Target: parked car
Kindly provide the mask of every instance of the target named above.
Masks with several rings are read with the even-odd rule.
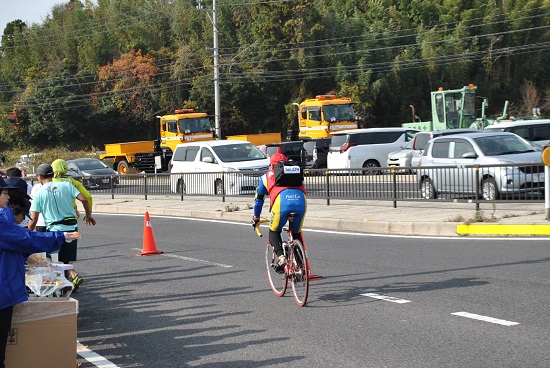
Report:
[[[68,160],[67,164],[70,170],[67,174],[72,177],[82,182],[83,185],[88,189],[112,188],[110,187],[119,185],[118,173],[97,158],[79,158],[78,159]]]
[[[257,186],[259,178],[268,169],[269,159],[258,148],[248,141],[230,140],[213,140],[187,143],[177,145],[172,158],[171,167],[171,190],[176,193],[185,194],[224,194],[229,195],[252,194]],[[245,170],[247,173],[238,173]]]
[[[544,146],[550,144],[550,119],[543,119],[539,120],[529,120],[507,121],[496,123],[485,128],[484,131],[491,132],[501,131],[514,133],[527,140],[537,145]]]
[[[431,140],[421,159],[418,175],[421,197],[428,199],[434,199],[444,193],[449,193],[464,197],[471,196],[479,196],[486,200],[492,200],[532,194],[539,195],[544,192],[544,169],[541,153],[536,151],[530,143],[513,133],[501,132],[481,132],[474,133],[444,136]],[[473,165],[489,165],[480,168],[477,177]],[[449,166],[449,168],[430,168],[435,166]],[[476,184],[480,191],[476,194]],[[479,182],[475,182],[478,176]]]
[[[333,133],[330,148],[327,159],[327,165],[328,169],[344,169],[363,168],[362,173],[369,174],[379,173],[379,171],[371,169],[386,165],[388,158],[388,154],[400,148],[414,137],[418,130],[405,128],[369,128],[367,129],[360,129],[337,132]]]
[[[22,171],[23,177],[25,177],[30,174],[35,174],[35,168],[39,166],[41,162],[40,161],[42,155],[43,157],[43,153],[39,152],[40,153],[34,153],[22,155],[19,157],[14,166],[18,168]]]
[[[327,168],[327,157],[329,150],[331,142],[331,138],[319,138],[321,139],[308,140],[304,141],[303,145],[306,152],[306,168],[315,169],[322,169]]]
[[[265,145],[266,152],[265,152],[268,157],[278,152],[283,154],[289,158],[289,159],[297,162],[304,166],[306,165],[306,152],[303,141],[289,141],[283,142],[269,144]]]
[[[388,155],[388,159],[387,163],[388,167],[394,166],[403,167],[411,167],[410,172],[414,173],[417,171],[414,168],[419,166],[420,159],[424,150],[425,150],[429,141],[430,140],[437,137],[456,134],[471,133],[476,133],[480,131],[476,129],[447,129],[443,130],[439,130],[431,132],[418,132],[411,141],[410,141],[404,146],[400,150],[392,152]]]

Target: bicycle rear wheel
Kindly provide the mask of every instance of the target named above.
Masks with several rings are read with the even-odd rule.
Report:
[[[280,273],[276,272],[275,266],[275,261],[277,257],[273,250],[273,248],[267,240],[265,256],[266,262],[266,268],[267,274],[271,289],[276,296],[280,297],[284,295],[286,291],[287,287],[287,281],[285,272]]]
[[[303,246],[300,241],[294,239],[291,249],[290,270],[290,277],[295,301],[301,308],[305,305],[307,300],[309,288],[309,272],[307,258]]]

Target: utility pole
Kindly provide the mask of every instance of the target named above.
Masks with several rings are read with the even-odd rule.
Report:
[[[198,0],[197,5],[197,10],[203,10],[207,11],[208,16],[213,25],[213,45],[214,79],[214,88],[215,110],[215,131],[216,139],[221,139],[221,132],[220,119],[221,113],[220,100],[219,59],[218,34],[217,21],[217,17],[216,0],[213,0],[212,9],[212,17],[208,14],[208,10],[205,9],[202,4],[202,0]]]

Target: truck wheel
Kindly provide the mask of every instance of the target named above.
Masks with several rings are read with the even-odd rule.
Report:
[[[127,174],[129,170],[129,166],[127,161],[120,161],[118,164],[117,168],[117,172],[121,175],[123,175]]]

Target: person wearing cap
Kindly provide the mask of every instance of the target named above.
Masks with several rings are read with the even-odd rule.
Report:
[[[8,221],[4,216],[0,216],[0,332],[0,368],[4,368],[5,355],[8,335],[10,330],[14,305],[24,302],[28,299],[25,281],[25,261],[28,256],[33,253],[57,251],[66,239],[64,232],[57,232],[43,233],[33,232],[19,226],[14,221]],[[0,177],[0,209],[6,209],[10,199],[9,190],[18,188],[9,185]]]
[[[33,230],[36,225],[39,213],[43,214],[46,225],[47,231],[55,231],[72,232],[77,231],[77,219],[75,209],[73,205],[73,199],[77,199],[81,202],[86,214],[84,219],[86,226],[90,225],[95,226],[96,222],[91,213],[88,201],[84,195],[73,185],[67,182],[53,182],[54,171],[51,165],[47,164],[41,164],[37,169],[37,178],[44,185],[34,196],[31,206],[31,220],[29,224],[29,229]],[[66,242],[60,247],[59,254],[59,261],[66,264],[70,264],[77,260],[77,240],[70,242]],[[67,277],[74,285],[75,292],[83,281],[74,269],[66,271]]]
[[[92,211],[92,196],[82,183],[70,177],[65,176],[69,170],[70,170],[65,160],[61,159],[56,159],[58,160],[53,161],[51,165],[54,171],[54,176],[53,181],[65,181],[70,183],[78,189],[80,193],[84,195],[88,201],[90,209]],[[76,203],[73,199],[73,204],[78,217],[79,214],[77,208]]]
[[[6,170],[7,179],[8,178],[22,178],[22,170],[16,167],[13,167]],[[25,182],[27,185],[27,195],[29,195],[30,196],[32,188],[32,185],[29,183]]]
[[[8,177],[5,181],[8,185],[16,189],[9,189],[9,205],[5,208],[0,208],[0,213],[9,220],[15,222],[21,226],[28,227],[28,221],[24,221],[29,218],[29,212],[31,204],[30,201],[30,197],[27,193],[27,182],[21,178],[15,177]]]
[[[260,179],[256,191],[252,222],[254,228],[259,223],[265,195],[269,194],[271,212],[269,230],[269,240],[277,257],[277,269],[281,270],[286,263],[286,259],[283,253],[281,232],[287,220],[287,215],[292,212],[298,213],[293,222],[290,224],[294,239],[299,240],[303,245],[303,240],[301,230],[307,208],[307,204],[305,196],[306,192],[303,184],[295,187],[286,187],[276,185],[275,180],[274,167],[281,161],[288,161],[288,159],[283,153],[275,153],[270,158],[270,164],[269,169]]]

